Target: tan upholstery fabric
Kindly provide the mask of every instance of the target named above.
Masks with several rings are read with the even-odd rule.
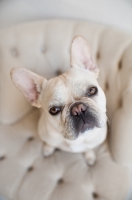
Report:
[[[18,123],[11,126],[3,125],[0,130],[0,193],[8,199],[21,200],[84,200],[94,200],[96,195],[101,200],[124,200],[127,194],[129,187],[129,173],[128,169],[119,166],[112,161],[108,152],[106,146],[102,146],[97,152],[98,158],[96,165],[93,167],[88,167],[82,155],[56,151],[54,155],[48,158],[44,158],[42,154],[43,146],[37,135],[37,129],[38,113],[35,109],[34,111]]]
[[[43,145],[37,135],[37,121],[39,117],[39,113],[31,107],[20,92],[15,88],[10,79],[9,72],[12,67],[25,67],[31,70],[49,78],[55,75],[60,71],[63,72],[69,68],[69,54],[71,41],[75,35],[83,35],[89,42],[92,48],[93,53],[101,70],[99,81],[106,94],[108,111],[112,119],[109,137],[109,141],[112,154],[115,160],[125,165],[132,165],[132,133],[131,135],[132,125],[131,121],[132,115],[131,99],[132,85],[131,77],[132,65],[132,37],[114,29],[101,26],[97,24],[85,22],[53,20],[45,21],[32,22],[3,30],[0,31],[0,78],[1,82],[0,89],[0,119],[1,123],[0,128],[0,194],[10,199],[18,200],[49,200],[56,199],[63,200],[67,199],[76,200],[91,200],[96,198],[102,200],[124,200],[128,191],[130,178],[128,168],[116,164],[112,161],[106,146],[97,149],[98,159],[96,165],[90,168],[86,164],[81,154],[71,154],[64,152],[57,151],[54,155],[49,158],[43,158],[42,153]]]

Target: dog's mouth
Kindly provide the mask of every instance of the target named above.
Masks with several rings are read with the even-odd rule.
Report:
[[[72,129],[72,133],[70,134],[69,132],[64,134],[64,138],[70,140],[76,140],[79,136],[84,134],[89,131],[94,130],[94,128],[99,128],[99,125],[96,119],[95,120],[91,120],[88,122],[86,122],[88,120],[84,119],[81,120],[84,122],[79,123],[81,122],[78,123],[78,119],[74,124]],[[85,120],[85,123],[84,121]]]
[[[65,133],[64,138],[68,140],[72,140],[72,141],[77,139],[79,137],[75,134],[70,135],[68,134],[70,133],[66,134]]]
[[[83,134],[85,131],[94,129],[95,127],[99,127],[99,125],[97,117],[92,114],[91,112],[86,112],[88,113],[84,115],[82,114],[81,114],[75,118],[73,119],[71,120],[73,120],[74,128],[78,134],[81,133],[79,134]]]
[[[107,118],[105,112],[101,112],[100,110],[94,101],[90,100],[89,102],[83,101],[78,101],[72,104],[67,111],[66,117],[65,126],[63,134],[64,138],[65,138],[69,140],[75,140],[80,136],[84,136],[82,135],[89,134],[87,133],[95,130],[93,129],[101,128],[105,126]]]
[[[70,131],[66,131],[69,133],[65,133],[64,136],[66,139],[71,140],[76,140],[79,136],[84,134],[89,131],[94,129],[95,128],[100,128],[101,126],[100,124],[97,116],[91,112],[87,112],[87,113],[84,114],[86,115],[81,114],[76,116],[77,117],[71,117],[70,120],[71,124]]]

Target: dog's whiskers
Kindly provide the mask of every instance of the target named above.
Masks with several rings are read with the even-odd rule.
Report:
[[[111,114],[107,111],[106,113],[107,119],[108,124],[110,125],[112,120],[112,118]]]

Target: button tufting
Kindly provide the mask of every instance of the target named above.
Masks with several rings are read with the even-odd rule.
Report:
[[[99,197],[97,193],[95,192],[92,193],[93,198],[98,198]]]
[[[61,177],[58,181],[58,184],[60,184],[64,183],[64,181]]]
[[[33,171],[34,168],[32,167],[33,166],[29,167],[27,171],[29,172]]]
[[[105,87],[106,91],[107,90],[109,89],[109,85],[108,82],[106,82]]]
[[[120,109],[123,105],[122,99],[120,99],[118,105],[118,106]]]
[[[41,52],[44,53],[46,53],[47,49],[45,46],[42,46],[41,48]]]
[[[0,161],[4,160],[5,158],[5,156],[0,156]]]
[[[11,54],[16,57],[19,55],[17,54],[19,54],[17,49],[16,48],[12,48],[11,50]]]
[[[27,139],[29,141],[33,141],[34,140],[34,136],[33,138],[32,136]]]
[[[60,151],[60,149],[58,148],[56,148],[55,151]]]
[[[59,68],[56,72],[56,76],[58,76],[62,74],[63,73]]]
[[[97,52],[97,57],[96,55],[97,59],[100,59],[101,55],[100,57],[100,52]]]
[[[120,61],[118,65],[118,69],[121,70],[122,68],[122,61]]]

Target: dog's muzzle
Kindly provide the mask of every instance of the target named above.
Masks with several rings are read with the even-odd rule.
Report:
[[[95,111],[84,103],[82,102],[77,102],[79,103],[75,103],[71,106],[70,110],[70,114],[72,119],[72,123],[74,128],[74,131],[77,138],[80,133],[83,134],[85,131],[89,130],[91,130],[95,127],[99,127],[99,125],[96,113],[95,112]]]

